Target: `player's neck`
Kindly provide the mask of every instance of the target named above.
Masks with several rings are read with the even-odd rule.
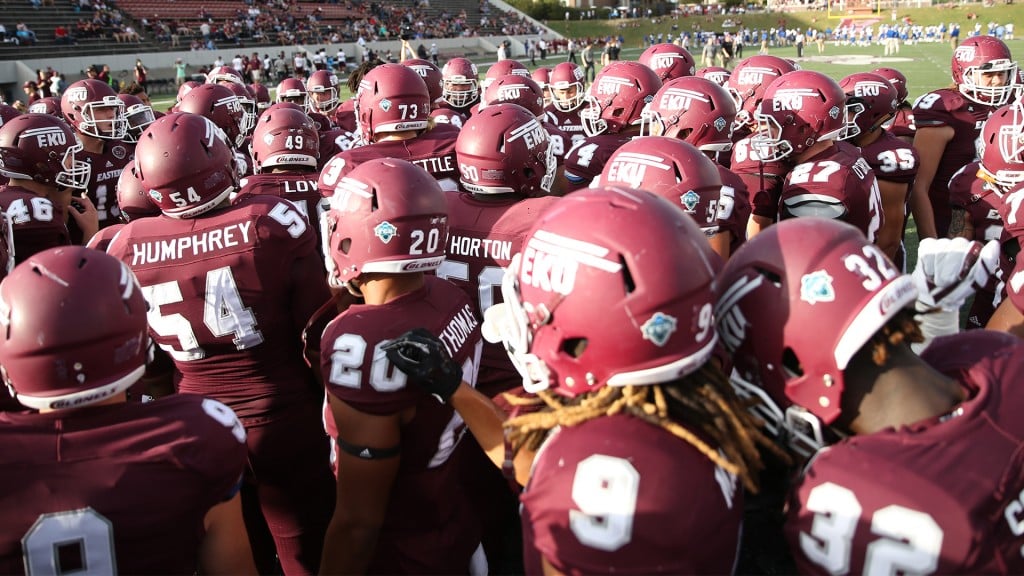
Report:
[[[831,140],[825,140],[827,141],[816,142],[806,149],[801,153],[794,156],[795,163],[799,164],[805,162],[824,151],[832,147],[835,143]]]
[[[424,273],[411,273],[409,274],[366,274],[361,278],[362,282],[358,286],[366,305],[383,305],[395,299],[422,288],[424,284]]]
[[[888,347],[888,361],[882,366],[877,366],[871,359],[870,345],[857,354],[844,374],[846,381],[843,397],[843,413],[851,417],[842,417],[837,424],[838,429],[857,435],[871,434],[889,428],[897,428],[910,425],[946,414],[965,399],[966,393],[958,382],[935,370],[910,350],[909,346],[901,344]],[[845,426],[842,420],[848,420]]]
[[[378,137],[374,137],[374,143],[388,141],[402,141],[415,138],[420,132],[416,130],[409,130],[407,131],[403,131],[383,133]]]
[[[105,140],[94,137],[80,132],[78,135],[82,143],[83,149],[86,152],[97,154],[102,153],[104,148]]]
[[[28,179],[10,179],[9,185],[20,187],[42,197],[50,197],[54,190],[51,186]]]
[[[862,148],[871,144],[878,140],[882,136],[883,130],[877,127],[876,129],[865,132],[861,132],[858,136],[853,139],[853,143],[857,146]]]

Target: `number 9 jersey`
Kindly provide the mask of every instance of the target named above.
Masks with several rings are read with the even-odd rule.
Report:
[[[1024,348],[1014,336],[979,330],[937,339],[921,356],[935,369],[960,381],[969,398],[948,414],[904,427],[850,438],[821,451],[811,461],[792,494],[785,531],[801,574],[1021,574],[1024,570],[1024,472],[1020,456],[1024,443],[1024,424],[1019,415],[1024,406],[1024,390],[1018,385],[1024,373]]]

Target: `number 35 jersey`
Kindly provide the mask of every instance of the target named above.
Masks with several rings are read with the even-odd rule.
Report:
[[[742,517],[742,493],[735,477],[721,469],[689,443],[664,430],[628,415],[598,417],[576,426],[561,428],[547,439],[536,456],[528,486],[521,497],[525,568],[527,574],[541,574],[541,557],[564,574],[731,574],[734,569]]]
[[[297,208],[289,202],[268,196],[249,196],[232,205],[189,220],[160,216],[132,221],[113,240],[107,252],[123,261],[135,272],[150,308],[148,318],[152,338],[172,357],[181,376],[178,391],[210,395],[231,407],[242,419],[266,417],[290,406],[320,402],[311,371],[303,360],[301,332],[316,309],[330,298],[313,231]]]
[[[1024,420],[1019,416],[1024,408],[1024,347],[1017,338],[1006,334],[977,330],[935,340],[921,356],[936,369],[960,381],[968,398],[951,413],[912,425],[848,439],[822,451],[809,464],[792,496],[786,530],[793,554],[802,574],[1022,574],[1024,568]]]

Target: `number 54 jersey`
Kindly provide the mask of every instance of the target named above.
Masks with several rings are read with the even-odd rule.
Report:
[[[935,340],[921,357],[941,372],[960,381],[968,398],[949,414],[900,428],[850,438],[817,453],[792,494],[786,532],[795,559],[802,574],[1024,574],[1024,420],[1019,416],[1024,409],[1024,346],[1013,335],[977,330]]]
[[[248,196],[230,206],[188,220],[160,216],[132,221],[114,239],[107,251],[130,266],[138,278],[150,309],[148,316],[151,336],[172,357],[181,376],[178,391],[211,395],[232,408],[243,421],[280,414],[280,410],[301,404],[317,406],[319,398],[311,371],[303,361],[301,332],[314,311],[330,298],[314,235],[305,218],[291,202],[268,196]]]

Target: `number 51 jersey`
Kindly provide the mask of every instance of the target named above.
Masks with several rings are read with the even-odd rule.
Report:
[[[181,377],[178,391],[211,395],[234,409],[243,422],[301,403],[320,403],[310,370],[303,360],[301,332],[314,311],[330,298],[314,234],[298,209],[289,202],[269,196],[248,196],[232,205],[189,220],[160,216],[132,221],[113,240],[107,252],[125,262],[136,274],[150,308],[148,315],[151,336],[174,360]]]
[[[847,439],[822,451],[812,460],[792,495],[785,532],[801,574],[1024,574],[1024,420],[1019,416],[1024,408],[1024,344],[1008,334],[977,330],[935,340],[921,356],[933,367],[960,382],[969,398],[948,414],[904,427]]]

